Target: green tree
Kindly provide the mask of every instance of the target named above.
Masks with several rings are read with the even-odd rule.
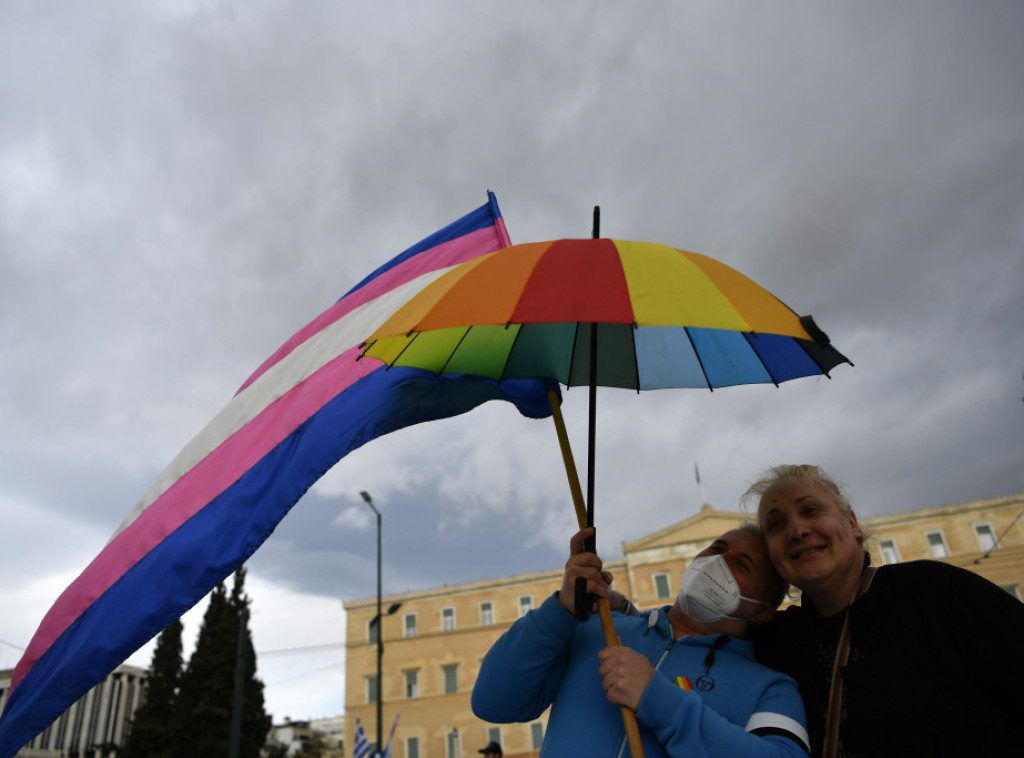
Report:
[[[271,719],[264,709],[263,684],[256,676],[256,657],[247,623],[250,600],[244,593],[245,568],[240,568],[235,572],[233,589],[229,597],[222,583],[213,591],[200,630],[195,649],[183,674],[175,711],[178,736],[178,755],[193,758],[225,758],[229,756],[236,683],[236,663],[240,661],[242,671],[241,736],[239,758],[258,758],[271,726]]]
[[[119,758],[174,758],[178,755],[174,742],[175,731],[173,727],[175,706],[182,669],[182,622],[178,619],[165,628],[158,636],[150,667],[144,703],[135,711],[128,740],[118,752]]]

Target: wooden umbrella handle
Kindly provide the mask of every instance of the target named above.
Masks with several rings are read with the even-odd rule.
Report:
[[[570,489],[580,528],[587,527],[587,515],[577,471],[561,411],[558,397],[554,390],[549,390],[547,394],[569,482]],[[627,706],[620,706],[623,721],[632,758],[645,758],[635,713]],[[600,596],[597,601],[601,624],[607,646],[618,646],[620,643],[615,630],[608,598]]]

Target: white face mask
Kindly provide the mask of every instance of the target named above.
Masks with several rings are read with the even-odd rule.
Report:
[[[685,572],[682,578],[678,595],[678,602],[684,612],[697,622],[712,623],[721,619],[746,620],[729,615],[737,609],[741,600],[745,600],[767,606],[765,602],[742,596],[739,587],[724,557],[720,554],[695,558]]]

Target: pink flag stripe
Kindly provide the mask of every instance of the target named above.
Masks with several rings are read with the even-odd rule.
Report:
[[[483,228],[451,241],[443,243],[432,249],[407,260],[377,277],[358,290],[349,293],[292,336],[262,364],[257,369],[240,388],[239,392],[243,391],[271,367],[311,337],[356,308],[409,281],[441,268],[447,268],[479,256],[481,248],[488,245],[496,249],[495,239],[502,241],[500,247],[508,246],[507,234],[502,223],[500,231],[494,227]]]
[[[361,351],[356,346],[335,359],[316,373],[281,397],[174,483],[151,507],[146,509],[101,552],[64,592],[47,614],[14,672],[12,688],[16,686],[24,674],[81,613],[158,544],[225,490],[333,397],[383,364],[379,360],[367,358],[355,360]]]

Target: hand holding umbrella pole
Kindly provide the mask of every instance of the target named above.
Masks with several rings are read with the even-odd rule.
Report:
[[[560,408],[558,394],[549,389],[548,396],[572,495],[574,505],[580,528],[588,526],[588,518],[578,475]],[[638,726],[634,712],[626,706],[620,706],[623,721],[632,758],[643,758],[644,754]],[[607,646],[615,646],[620,644],[615,630],[608,598],[599,596],[597,602],[602,628]]]

